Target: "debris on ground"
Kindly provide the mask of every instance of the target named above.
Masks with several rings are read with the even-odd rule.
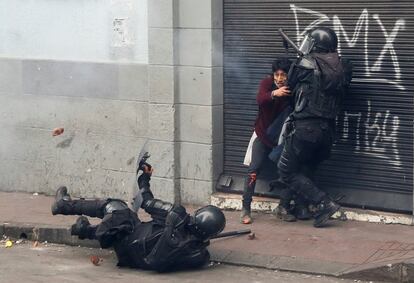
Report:
[[[13,246],[13,242],[11,240],[7,240],[5,243],[5,248],[9,248]]]
[[[99,266],[102,261],[102,258],[99,257],[95,255],[91,255],[93,256],[90,256],[90,260],[95,266]]]
[[[52,132],[52,135],[55,136],[61,135],[64,131],[64,128],[60,127],[61,128],[54,128]]]

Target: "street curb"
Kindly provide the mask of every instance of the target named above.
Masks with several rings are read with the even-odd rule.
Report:
[[[74,246],[79,246],[95,248],[100,248],[98,241],[86,240],[81,240],[74,236],[70,235],[70,229],[68,228],[51,226],[52,225],[38,224],[10,223],[5,223],[0,226],[0,234],[11,238],[12,239],[17,239],[24,238],[33,241],[44,242]]]
[[[404,262],[384,263],[376,265],[365,265],[359,266],[351,264],[321,261],[316,261],[308,259],[284,256],[272,256],[239,251],[215,249],[213,244],[209,249],[212,261],[234,265],[263,268],[267,269],[321,275],[343,278],[365,280],[369,280],[399,282],[414,282],[414,261]],[[40,224],[10,223],[4,223],[0,225],[0,235],[5,235],[13,239],[25,238],[29,240],[34,241],[85,247],[94,248],[100,248],[99,242],[90,240],[81,240],[74,236],[71,236],[69,228]]]
[[[360,209],[355,208],[341,207],[341,210],[332,216],[332,218],[343,220],[349,220],[374,223],[391,224],[399,224],[413,226],[414,224],[414,216],[412,215],[397,213]],[[225,193],[215,193],[211,195],[210,204],[214,205],[224,210],[241,210],[242,206],[242,196],[237,194]],[[274,198],[262,197],[253,196],[252,211],[271,212],[279,205],[279,200]]]

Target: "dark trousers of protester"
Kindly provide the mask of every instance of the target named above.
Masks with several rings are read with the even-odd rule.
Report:
[[[262,166],[265,160],[268,156],[272,148],[267,147],[263,142],[261,142],[259,138],[256,138],[252,146],[252,153],[251,162],[248,168],[248,174],[245,180],[244,187],[242,204],[244,209],[250,211],[250,208],[255,189],[257,176],[260,172]]]
[[[296,120],[286,136],[284,148],[278,164],[279,173],[281,178],[288,186],[281,194],[281,199],[291,199],[291,196],[296,193],[314,204],[318,203],[327,195],[317,187],[314,182],[312,176],[317,167],[321,162],[329,157],[333,141],[334,131],[333,121],[321,119],[309,119],[307,120]]]

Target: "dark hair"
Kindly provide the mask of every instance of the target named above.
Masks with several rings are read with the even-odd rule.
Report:
[[[273,73],[280,69],[287,73],[288,73],[289,70],[291,65],[291,61],[289,59],[285,58],[281,59],[278,59],[274,61],[273,60],[272,67],[272,71]]]

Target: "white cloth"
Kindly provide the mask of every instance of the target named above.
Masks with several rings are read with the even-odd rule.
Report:
[[[249,166],[251,162],[252,156],[252,150],[253,144],[257,136],[256,132],[254,131],[251,138],[246,151],[245,157],[243,163],[244,165]]]

